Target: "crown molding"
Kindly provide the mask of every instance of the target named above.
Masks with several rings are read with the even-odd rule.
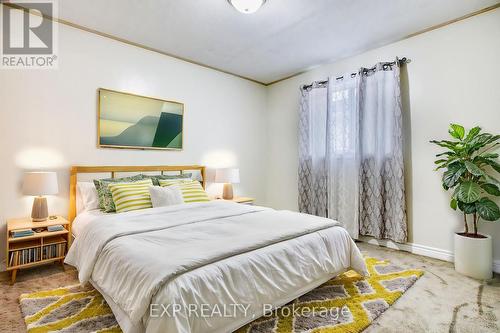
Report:
[[[481,14],[494,10],[500,7],[500,2],[496,4],[462,16],[421,30],[403,37],[397,40],[378,47],[381,47],[395,43],[417,36],[458,22]],[[298,76],[321,66],[334,63],[335,62],[362,54],[370,50],[365,50],[360,53],[354,54],[347,57],[342,58],[314,65],[301,70],[293,74],[291,74],[281,79],[276,80],[265,84],[265,86],[269,86],[289,79]]]
[[[45,14],[40,15],[40,14],[31,12],[31,14],[43,17],[57,23],[61,24],[106,38],[126,44],[163,55],[169,57],[192,64],[216,71],[250,81],[257,84],[266,86],[266,83],[247,77],[237,74],[209,65],[186,58],[169,53],[156,48],[150,47],[144,44],[138,43],[119,37],[106,33],[78,24],[62,19],[53,17]],[[1,3],[4,5],[11,8],[21,10],[28,13],[29,9],[18,4],[10,3]]]

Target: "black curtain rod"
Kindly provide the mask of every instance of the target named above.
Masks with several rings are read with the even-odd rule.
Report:
[[[328,83],[328,79],[323,81],[318,81],[314,82],[311,84],[302,86],[302,89],[306,90],[312,88],[314,84],[321,85],[325,85]],[[410,60],[405,57],[402,58],[397,60],[400,66],[410,62]],[[381,63],[386,66],[391,66],[396,64],[396,62],[397,61],[389,62]],[[376,69],[377,65],[376,65],[372,67],[365,70],[367,71],[371,71]],[[340,76],[335,78],[335,80],[341,80],[345,77],[344,76]],[[351,77],[355,77],[359,73],[351,73]]]

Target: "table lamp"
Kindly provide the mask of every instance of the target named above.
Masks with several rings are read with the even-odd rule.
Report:
[[[216,169],[215,176],[215,183],[224,183],[223,194],[222,198],[226,200],[233,200],[233,190],[232,183],[239,183],[240,180],[239,175],[239,169],[235,168],[222,168]]]
[[[31,216],[33,222],[42,222],[48,219],[47,199],[42,195],[52,195],[58,193],[58,187],[57,176],[55,172],[27,172],[24,174],[23,185],[23,194],[33,196],[35,196],[33,204]]]

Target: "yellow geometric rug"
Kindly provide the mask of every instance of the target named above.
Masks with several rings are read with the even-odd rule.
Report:
[[[239,333],[354,333],[361,332],[376,318],[386,310],[424,273],[419,270],[407,270],[383,261],[367,257],[365,260],[371,277],[364,278],[353,271],[349,271],[333,279],[275,311],[250,323],[235,332]],[[46,291],[20,295],[21,310],[29,333],[68,332],[80,333],[87,332],[109,333],[121,332],[113,314],[102,296],[90,286],[84,287],[77,285]]]
[[[393,265],[387,260],[382,261],[374,258],[364,257],[370,276],[365,278],[353,271],[348,271],[331,280],[275,311],[271,315],[262,317],[239,329],[235,333],[356,333],[364,330],[391,305],[423,275],[423,270],[409,270]]]
[[[79,285],[65,287],[57,289],[28,294],[24,294],[20,296],[21,311],[25,321],[28,333],[63,332],[92,332],[107,333],[122,332],[111,310],[100,293],[89,284],[86,288]]]

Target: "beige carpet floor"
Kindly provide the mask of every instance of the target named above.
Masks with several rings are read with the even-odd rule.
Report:
[[[497,275],[492,281],[479,281],[462,276],[454,271],[453,264],[407,253],[361,243],[359,246],[367,255],[381,259],[388,259],[394,264],[411,268],[423,269],[426,273],[406,293],[365,331],[370,333],[377,332],[411,333],[426,332],[448,332],[453,333],[500,332],[500,279]],[[20,294],[50,289],[77,283],[76,271],[68,265],[64,273],[59,265],[51,265],[18,272],[18,280],[15,285],[10,286],[8,274],[0,273],[0,332],[24,332],[25,328],[19,308],[18,298]]]

